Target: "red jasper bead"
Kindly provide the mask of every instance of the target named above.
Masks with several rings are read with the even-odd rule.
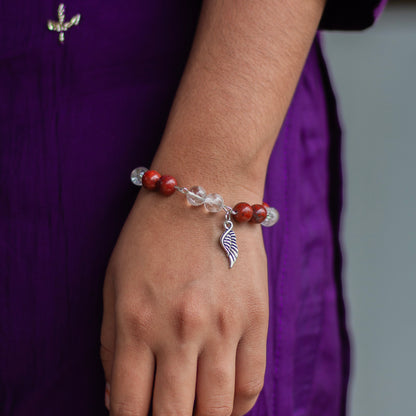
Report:
[[[251,206],[249,204],[242,202],[241,202],[234,206],[233,211],[237,212],[233,215],[235,221],[240,222],[247,222],[251,219],[253,214],[253,210]]]
[[[154,170],[149,170],[144,173],[144,174],[142,178],[142,183],[143,187],[149,190],[156,190],[158,187],[159,181],[161,177],[160,173]]]
[[[171,176],[167,175],[162,175],[159,181],[159,190],[162,194],[167,196],[172,195],[175,191],[175,186],[177,186],[177,182],[175,178]]]
[[[263,204],[263,206],[267,208],[271,206],[267,203],[265,202],[261,203]]]
[[[263,222],[267,215],[267,211],[264,205],[258,204],[254,204],[253,206],[252,204],[253,213],[252,217],[250,221],[254,223],[259,223]]]

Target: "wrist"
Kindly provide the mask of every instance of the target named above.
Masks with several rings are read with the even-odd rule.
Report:
[[[232,151],[226,152],[221,149],[218,153],[212,152],[208,153],[197,149],[179,150],[178,146],[174,146],[175,152],[164,151],[164,146],[158,151],[152,163],[150,168],[174,176],[180,186],[189,187],[198,185],[203,187],[207,193],[217,193],[223,196],[225,203],[230,206],[243,200],[253,204],[261,202],[263,198],[265,177],[266,176],[267,162],[261,163],[246,163],[233,156]]]
[[[224,230],[220,238],[220,242],[229,260],[229,267],[232,268],[238,257],[238,248],[236,235],[233,229],[234,225],[233,220],[239,223],[250,222],[254,224],[261,224],[267,227],[274,225],[279,220],[279,215],[276,209],[265,204],[259,203],[252,204],[245,202],[240,202],[233,206],[227,205],[222,196],[216,193],[207,194],[204,188],[198,185],[190,187],[178,185],[177,179],[170,175],[162,175],[157,171],[153,169],[149,170],[144,167],[137,167],[131,173],[131,180],[134,185],[145,188],[148,191],[154,191],[158,196],[162,195],[168,197],[180,193],[186,196],[189,205],[196,207],[204,206],[206,212],[213,213],[222,213],[225,215],[223,224]]]

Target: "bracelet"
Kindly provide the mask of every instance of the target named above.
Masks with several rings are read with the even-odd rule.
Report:
[[[185,195],[189,204],[193,206],[199,206],[204,205],[208,212],[215,213],[225,210],[225,220],[223,224],[225,229],[220,238],[220,243],[225,252],[229,262],[229,268],[232,268],[236,261],[238,256],[238,249],[235,232],[234,233],[232,219],[239,223],[248,222],[260,224],[266,227],[270,227],[276,224],[279,219],[279,212],[274,208],[265,203],[251,205],[244,202],[237,203],[233,208],[224,204],[224,201],[221,195],[215,193],[207,194],[203,188],[199,186],[185,187],[178,186],[176,179],[169,175],[162,175],[158,172],[154,170],[149,170],[144,167],[138,167],[131,172],[130,179],[133,184],[151,191],[157,191],[166,196],[170,196],[176,191]]]

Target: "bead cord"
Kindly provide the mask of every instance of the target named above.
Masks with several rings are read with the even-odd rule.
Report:
[[[149,170],[144,167],[138,167],[132,171],[130,177],[133,184],[137,186],[141,186],[150,191],[157,191],[166,196],[170,196],[176,191],[185,195],[189,204],[193,206],[199,206],[204,205],[207,211],[214,213],[225,211],[224,231],[220,238],[220,243],[226,254],[229,261],[229,267],[232,268],[236,261],[238,256],[238,248],[231,218],[240,223],[247,222],[256,224],[260,224],[266,227],[270,227],[277,223],[279,219],[279,213],[275,208],[271,207],[266,203],[251,205],[245,202],[239,202],[233,207],[226,205],[221,195],[215,193],[207,194],[203,188],[199,186],[185,187],[179,186],[175,178],[169,175],[162,175],[158,172],[154,170]]]
[[[266,227],[272,226],[279,220],[279,214],[277,210],[266,203],[250,205],[244,202],[237,203],[233,208],[224,204],[223,198],[218,193],[207,194],[203,188],[199,186],[186,187],[178,185],[176,179],[169,175],[162,175],[158,172],[154,170],[149,170],[144,167],[138,167],[132,171],[131,176],[132,183],[137,186],[142,186],[147,189],[153,191],[158,191],[164,195],[168,196],[173,194],[175,190],[185,195],[189,203],[194,206],[204,205],[209,212],[219,212],[223,210],[227,213],[232,214],[233,218],[236,222],[248,222],[261,224]]]

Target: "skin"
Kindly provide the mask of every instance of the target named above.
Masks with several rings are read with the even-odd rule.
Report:
[[[266,360],[266,344],[268,319],[267,264],[260,225],[240,224],[235,226],[239,247],[239,258],[233,269],[229,269],[227,260],[218,243],[223,227],[224,215],[209,214],[202,208],[187,207],[183,195],[176,193],[168,198],[142,189],[125,223],[109,262],[104,283],[104,310],[101,339],[101,356],[106,378],[110,385],[110,415],[146,416],[151,408],[154,415],[208,416],[244,415],[253,407],[263,385]],[[230,206],[238,202],[261,203],[268,160],[291,100],[323,11],[325,0],[205,0],[190,56],[171,110],[167,126],[152,167],[162,173],[173,175],[181,185],[201,185],[209,192],[218,192]]]

